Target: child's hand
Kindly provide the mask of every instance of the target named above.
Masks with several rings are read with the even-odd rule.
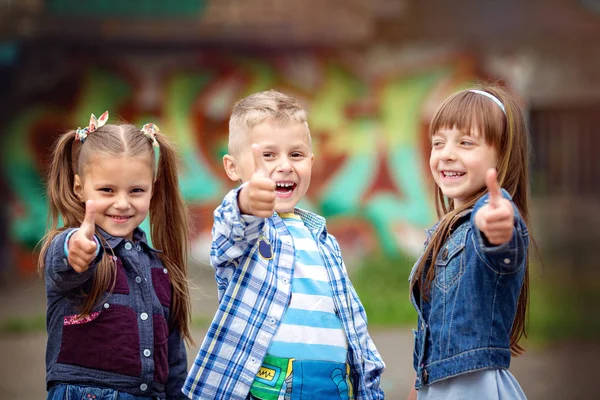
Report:
[[[86,203],[85,217],[79,229],[70,237],[68,245],[68,260],[69,264],[76,272],[81,273],[86,271],[96,255],[97,247],[97,243],[94,238],[96,209],[94,201],[88,200]]]
[[[276,188],[276,184],[269,176],[268,170],[263,159],[262,148],[257,144],[253,144],[252,148],[255,170],[248,184],[241,191],[239,197],[239,204],[240,210],[243,214],[247,214],[265,218],[271,217],[275,208]]]
[[[479,209],[475,217],[475,223],[477,227],[486,237],[489,242],[493,245],[500,245],[506,243],[512,238],[514,222],[514,210],[511,202],[503,197],[501,191],[500,186],[497,180],[497,173],[495,169],[488,169],[486,176],[486,183],[489,193],[489,203]]]

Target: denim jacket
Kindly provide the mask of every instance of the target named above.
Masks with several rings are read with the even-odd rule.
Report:
[[[140,396],[176,399],[185,399],[181,389],[185,379],[187,368],[186,350],[179,330],[173,327],[169,318],[171,295],[170,277],[156,254],[158,251],[149,246],[143,231],[136,227],[133,241],[119,237],[114,237],[99,229],[106,244],[114,253],[117,267],[115,284],[111,293],[105,293],[89,315],[82,319],[75,319],[81,310],[83,292],[89,292],[96,267],[104,252],[102,248],[88,270],[80,274],[72,270],[65,253],[65,240],[72,229],[65,230],[54,238],[45,256],[45,269],[47,300],[46,322],[48,334],[46,357],[47,388],[57,383],[80,384],[110,388]]]
[[[464,212],[460,221],[440,250],[435,263],[435,278],[431,286],[428,302],[424,300],[417,285],[411,293],[411,300],[418,314],[418,330],[414,331],[415,337],[413,363],[416,373],[415,388],[441,380],[469,372],[486,369],[507,369],[510,364],[510,334],[516,313],[518,299],[524,278],[529,240],[527,227],[515,207],[515,221],[512,239],[499,246],[490,245],[475,225],[475,214],[488,200],[488,194],[481,197],[473,208]],[[427,245],[436,226],[427,231]],[[422,280],[431,264],[430,260],[423,272]],[[421,258],[419,258],[410,275],[411,279]],[[510,195],[503,190],[503,196],[512,201]]]

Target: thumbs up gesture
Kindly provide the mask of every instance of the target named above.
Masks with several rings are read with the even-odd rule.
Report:
[[[97,249],[97,243],[94,238],[95,226],[95,220],[96,208],[93,200],[86,201],[85,217],[80,227],[70,238],[68,244],[68,260],[69,264],[76,272],[81,273],[88,269],[89,265],[95,257]]]
[[[475,217],[475,223],[477,227],[486,237],[489,242],[493,245],[500,245],[506,243],[512,238],[514,221],[514,210],[511,202],[503,197],[501,191],[500,186],[497,180],[497,173],[495,169],[488,169],[486,176],[486,184],[489,194],[489,202],[479,209]]]
[[[269,175],[268,169],[263,158],[262,150],[261,146],[253,143],[252,148],[254,163],[254,172],[248,184],[241,190],[238,201],[240,210],[243,214],[247,214],[265,218],[271,217],[275,208],[276,190],[276,185]]]

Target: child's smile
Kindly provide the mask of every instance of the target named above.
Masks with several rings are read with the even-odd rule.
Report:
[[[436,183],[440,188],[445,196],[455,201],[455,207],[459,207],[461,203],[485,187],[485,174],[488,168],[496,168],[497,160],[496,150],[485,142],[484,138],[475,131],[471,136],[456,129],[441,129],[432,136],[432,148],[430,158],[430,166],[432,175]]]
[[[94,200],[96,204],[96,224],[105,231],[113,236],[131,239],[133,230],[141,224],[148,214],[152,194],[153,180],[153,173],[149,156],[134,157],[101,155],[92,156],[84,171],[83,178],[76,174],[74,189],[81,201]]]

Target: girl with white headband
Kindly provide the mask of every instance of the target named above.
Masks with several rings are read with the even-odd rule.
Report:
[[[434,115],[429,132],[431,145],[430,168],[435,185],[434,196],[439,221],[428,231],[424,249],[410,275],[410,297],[418,315],[413,354],[416,374],[415,386],[409,395],[409,399],[526,399],[518,383],[508,370],[512,356],[524,353],[519,341],[526,334],[525,325],[528,296],[528,271],[529,221],[528,198],[529,181],[528,172],[529,147],[525,120],[517,103],[509,93],[496,85],[458,92],[446,99]]]

